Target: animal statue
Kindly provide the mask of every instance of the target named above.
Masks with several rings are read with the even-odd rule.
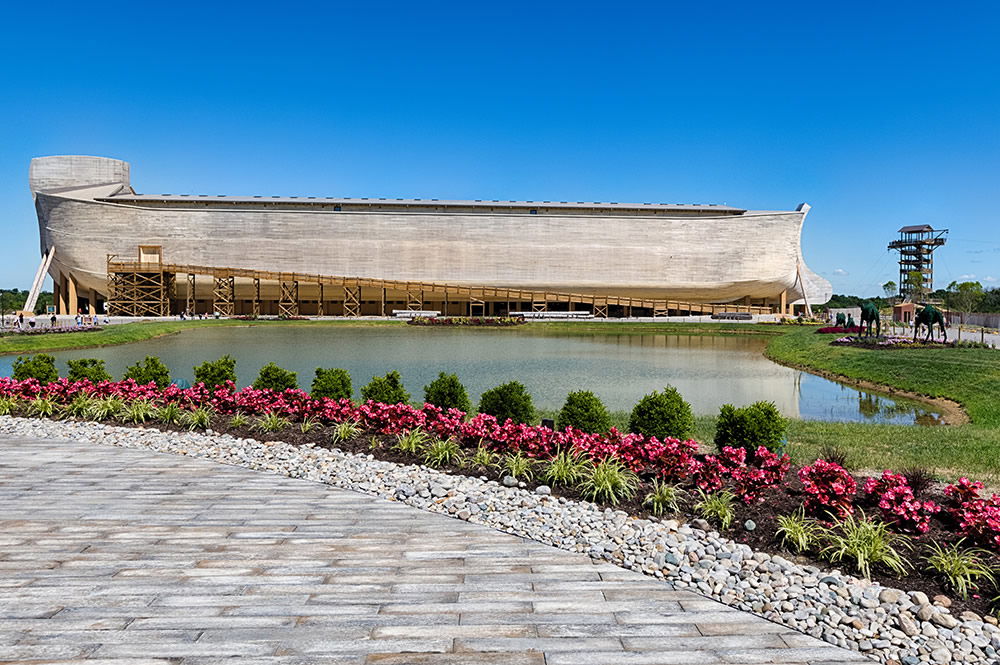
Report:
[[[836,316],[836,327],[844,327],[846,324],[846,317],[844,312],[838,312]]]
[[[853,318],[853,314],[849,314],[847,320],[846,327],[849,328],[853,328],[858,326]]]
[[[871,336],[872,332],[872,325],[874,322],[875,328],[875,336],[880,336],[881,332],[881,323],[879,310],[876,305],[869,301],[867,301],[861,304],[861,324],[863,336]]]
[[[930,304],[916,311],[914,322],[914,340],[916,342],[921,326],[927,326],[927,334],[926,341],[931,341],[933,333],[933,327],[936,323],[941,331],[944,341],[947,342],[947,336],[944,316],[942,312]]]

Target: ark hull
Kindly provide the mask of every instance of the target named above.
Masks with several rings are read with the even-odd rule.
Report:
[[[799,240],[808,205],[794,211],[744,211],[706,206],[679,207],[608,204],[557,205],[508,202],[405,202],[347,199],[293,199],[136,195],[130,187],[128,163],[97,157],[49,157],[32,160],[31,181],[40,226],[42,251],[56,250],[49,272],[58,283],[95,303],[107,297],[107,255],[135,261],[138,245],[162,247],[162,260],[177,264],[479,286],[715,303],[777,304],[807,299],[814,304],[830,299],[830,284],[805,267]],[[250,283],[238,284],[236,297],[246,296]],[[277,290],[277,284],[264,284],[261,297]]]

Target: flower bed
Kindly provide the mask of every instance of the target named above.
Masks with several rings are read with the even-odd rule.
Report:
[[[511,316],[509,317],[414,317],[408,320],[409,325],[424,326],[440,326],[453,327],[457,326],[500,327],[506,327],[522,325],[526,323],[525,316]]]
[[[857,326],[845,327],[847,326],[827,326],[819,328],[815,331],[818,334],[857,334],[862,332],[861,327]]]
[[[792,546],[781,534],[786,519],[801,509],[802,519],[815,536],[796,549],[808,560],[824,566],[848,521],[879,516],[877,524],[894,531],[889,543],[904,557],[916,563],[896,571],[875,561],[864,571],[877,580],[893,583],[899,571],[905,574],[907,588],[933,595],[945,590],[938,576],[925,570],[921,554],[932,544],[954,545],[959,542],[993,550],[984,560],[995,569],[1000,563],[1000,495],[984,496],[982,484],[964,478],[940,492],[913,487],[904,476],[888,471],[875,478],[858,479],[836,464],[824,460],[793,470],[788,456],[759,448],[754,451],[725,447],[717,454],[702,454],[696,441],[651,437],[612,430],[606,435],[504,422],[483,413],[469,418],[459,409],[443,410],[428,403],[419,408],[410,405],[315,398],[300,390],[235,389],[232,384],[217,388],[140,385],[131,380],[97,383],[61,379],[45,385],[33,380],[0,379],[0,413],[106,420],[139,425],[153,421],[168,429],[210,429],[243,437],[340,448],[397,462],[432,464],[448,472],[506,480],[508,476],[532,486],[551,484],[559,495],[596,501],[641,516],[661,513],[652,498],[666,486],[674,492],[659,499],[671,512],[692,520],[712,520],[726,536],[759,549],[779,551]],[[983,578],[982,589],[966,598],[955,597],[953,607],[987,614],[993,594]],[[548,475],[562,456],[564,462],[581,461],[575,481]]]
[[[831,345],[840,346],[849,346],[876,349],[919,348],[953,348],[955,345],[954,341],[950,342],[925,341],[922,337],[915,340],[911,337],[889,335],[881,337],[869,336],[853,336],[850,335],[831,341]]]

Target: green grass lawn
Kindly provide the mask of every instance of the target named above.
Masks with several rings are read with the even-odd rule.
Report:
[[[872,350],[830,346],[833,335],[817,335],[812,327],[762,325],[723,323],[533,322],[519,329],[534,334],[598,334],[768,335],[767,355],[777,362],[831,372],[849,378],[873,382],[928,396],[949,398],[964,406],[972,422],[963,426],[923,427],[853,423],[833,423],[793,420],[789,428],[790,451],[797,463],[814,460],[826,444],[845,450],[851,465],[859,469],[902,468],[921,465],[950,478],[965,474],[1000,485],[1000,351],[981,349],[928,349]],[[251,322],[210,320],[155,322],[108,326],[102,331],[0,338],[0,354],[123,344],[203,326],[296,325],[314,326],[321,325],[357,326],[396,325],[400,322],[342,321]],[[714,436],[714,417],[698,417],[694,437],[710,446]],[[614,413],[615,424],[625,430],[627,413]],[[554,411],[539,416],[554,417]]]

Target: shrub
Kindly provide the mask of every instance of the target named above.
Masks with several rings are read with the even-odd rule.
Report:
[[[531,396],[527,391],[524,385],[516,381],[512,381],[485,391],[481,396],[478,409],[480,413],[494,416],[501,425],[508,419],[516,423],[526,424],[534,420],[534,408]]]
[[[831,543],[820,553],[834,563],[839,563],[846,560],[853,563],[857,571],[866,578],[870,578],[872,567],[879,566],[900,576],[904,575],[910,566],[898,548],[909,547],[906,537],[892,533],[885,522],[867,519],[862,512],[860,518],[849,513],[832,528],[824,531],[825,539]]]
[[[170,384],[170,379],[169,370],[158,357],[152,356],[146,356],[144,360],[127,368],[122,379],[132,379],[141,385],[146,385],[153,382],[159,388],[164,388]]]
[[[616,506],[621,500],[628,500],[634,497],[639,488],[639,480],[637,475],[626,467],[622,462],[612,457],[608,457],[590,467],[589,472],[579,486],[581,492],[584,497],[594,502],[603,501]]]
[[[643,397],[633,408],[628,425],[629,431],[661,439],[670,438],[685,439],[689,438],[694,426],[694,419],[690,406],[673,387],[667,385],[662,392],[655,391]]]
[[[571,427],[587,433],[605,433],[611,428],[611,420],[605,406],[595,394],[589,391],[580,391],[570,393],[557,417],[557,427],[561,430]]]
[[[940,511],[940,506],[930,501],[918,501],[903,475],[886,470],[880,477],[869,478],[862,487],[865,493],[876,500],[883,519],[904,531],[922,533],[926,533],[929,529],[931,517]]]
[[[654,515],[658,516],[669,513],[676,513],[680,511],[682,502],[688,493],[676,485],[654,481],[653,488],[651,492],[647,494],[643,502],[643,505],[649,506],[650,512]]]
[[[286,370],[272,362],[262,367],[257,378],[253,383],[253,387],[259,390],[266,389],[280,392],[285,390],[297,388],[297,373],[292,371]]]
[[[235,372],[236,360],[227,354],[214,361],[206,361],[199,365],[194,367],[194,375],[196,383],[202,383],[208,388],[213,388],[224,385],[228,382],[236,383],[236,376]]]
[[[713,520],[719,524],[722,530],[728,529],[735,519],[735,510],[734,506],[736,497],[733,493],[727,490],[722,490],[715,492],[707,493],[703,490],[699,490],[700,501],[694,506],[695,511],[706,520]]]
[[[716,424],[715,444],[720,451],[725,446],[745,448],[749,453],[754,451],[761,445],[772,451],[779,451],[784,443],[787,426],[787,420],[782,417],[773,402],[759,401],[741,408],[736,408],[728,404],[722,405]]]
[[[393,370],[383,377],[373,376],[370,382],[361,389],[361,393],[364,400],[387,404],[409,404],[410,395],[404,388],[401,377],[398,371]]]
[[[468,413],[471,409],[471,404],[466,389],[455,374],[446,374],[442,371],[438,377],[424,388],[424,402],[432,404],[446,411],[452,408]]]
[[[789,515],[781,515],[777,517],[778,527],[775,534],[781,537],[781,546],[801,554],[820,545],[823,530],[820,524],[814,519],[806,516],[804,508],[800,506],[797,511]]]
[[[14,359],[12,378],[19,381],[34,378],[44,385],[56,381],[59,377],[55,365],[55,358],[48,354],[38,354],[31,356],[21,356]]]
[[[88,380],[95,384],[105,381],[111,381],[112,378],[105,368],[105,361],[100,359],[88,358],[68,360],[67,362],[69,370],[67,376],[70,381],[77,381]]]
[[[799,469],[798,476],[804,487],[806,493],[805,508],[809,513],[827,512],[841,516],[853,513],[853,502],[857,487],[854,479],[843,467],[823,460],[817,460],[813,464]]]
[[[561,450],[545,464],[540,478],[551,485],[558,485],[569,487],[574,485],[585,477],[589,469],[590,463],[582,454],[570,450]]]
[[[928,554],[924,557],[926,564],[926,570],[944,579],[946,585],[960,595],[963,599],[967,599],[970,590],[978,590],[980,581],[996,582],[995,576],[988,563],[993,555],[984,549],[962,547],[964,539],[952,544],[931,543],[928,547]]]
[[[351,377],[347,370],[339,368],[326,369],[322,368],[316,368],[309,395],[313,398],[328,398],[336,400],[347,399],[353,399],[353,389]]]

